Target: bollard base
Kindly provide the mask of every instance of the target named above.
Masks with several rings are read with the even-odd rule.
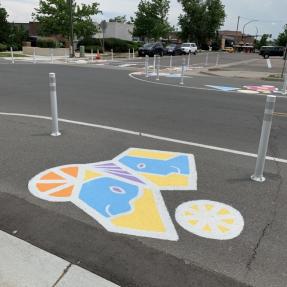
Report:
[[[251,176],[251,180],[253,180],[253,181],[262,183],[265,182],[266,178],[263,176],[258,176],[260,177],[253,175]]]
[[[182,82],[178,83],[181,85],[184,85],[184,83]]]
[[[61,135],[61,133],[59,132],[55,132],[57,133],[51,133],[51,136],[56,137]]]

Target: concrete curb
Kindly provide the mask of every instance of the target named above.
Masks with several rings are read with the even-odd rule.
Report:
[[[23,287],[27,286],[34,287],[69,287],[73,286],[84,287],[120,287],[84,269],[72,264],[67,261],[38,248],[22,240],[8,234],[0,230],[0,286],[19,287]]]

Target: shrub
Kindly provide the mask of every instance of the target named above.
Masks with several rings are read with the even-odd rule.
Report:
[[[4,44],[0,43],[0,52],[6,51],[7,50],[7,46]]]
[[[44,48],[58,48],[63,47],[63,43],[62,43],[50,38],[38,38],[37,41],[37,47]]]
[[[105,50],[109,51],[109,50],[113,49],[114,52],[126,52],[130,49],[133,49],[138,50],[140,44],[136,42],[113,38],[107,38],[104,40],[105,44]],[[99,39],[87,38],[89,39],[84,39],[80,41],[79,40],[78,46],[79,46],[83,45],[87,47],[86,50],[88,53],[88,47],[101,47],[101,41],[103,41]],[[95,52],[98,49],[96,48]]]

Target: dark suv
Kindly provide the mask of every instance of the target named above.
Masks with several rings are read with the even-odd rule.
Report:
[[[285,48],[286,47],[276,46],[262,46],[260,49],[259,55],[260,55],[266,59],[270,57],[271,56],[284,56]]]
[[[153,57],[151,56],[158,55],[163,56],[165,53],[165,49],[162,44],[163,43],[158,42],[156,43],[148,43],[143,46],[144,47],[139,48],[138,55],[141,57],[147,55]]]

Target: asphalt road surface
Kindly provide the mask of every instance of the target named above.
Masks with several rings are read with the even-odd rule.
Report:
[[[258,287],[285,286],[286,280],[286,189],[286,164],[266,161],[266,184],[257,184],[249,180],[255,166],[255,159],[247,156],[180,144],[109,130],[66,123],[59,123],[63,135],[58,138],[50,137],[50,120],[10,116],[1,114],[0,119],[1,177],[0,196],[0,229],[11,233],[17,229],[17,236],[37,246],[64,258],[124,287],[143,286],[202,286],[207,287],[254,286]],[[248,95],[213,91],[203,88],[209,84],[222,84],[222,79],[210,77],[192,77],[193,84],[203,89],[189,89],[143,82],[130,78],[127,71],[105,69],[42,65],[0,65],[1,105],[0,112],[45,115],[50,115],[49,101],[48,72],[56,72],[60,117],[72,120],[104,125],[241,151],[256,153],[260,134],[265,101],[265,97],[260,95]],[[109,160],[130,147],[137,147],[160,150],[194,153],[198,176],[198,191],[161,191],[173,221],[176,207],[186,201],[203,199],[224,202],[240,211],[245,221],[245,226],[241,235],[233,240],[222,241],[206,239],[194,235],[176,225],[180,240],[176,242],[114,234],[106,231],[94,220],[71,203],[50,203],[36,198],[29,193],[27,187],[28,181],[39,172],[51,167],[66,164]],[[275,115],[268,154],[286,159],[286,120],[287,104],[285,99],[277,98],[277,110],[282,116]],[[243,86],[247,81],[232,79],[232,85]]]

